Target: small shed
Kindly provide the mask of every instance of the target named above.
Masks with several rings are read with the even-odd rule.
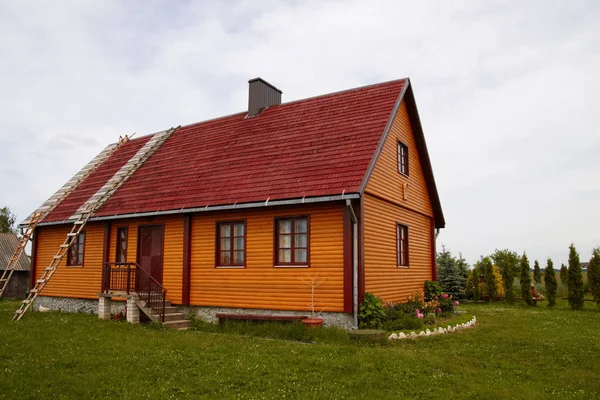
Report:
[[[29,256],[23,254],[15,266],[15,270],[9,283],[2,297],[5,298],[21,299],[26,297],[29,288],[30,266],[31,262]],[[0,275],[6,270],[9,262],[13,254],[19,243],[19,239],[14,233],[0,233]]]

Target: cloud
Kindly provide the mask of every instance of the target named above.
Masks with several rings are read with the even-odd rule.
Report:
[[[144,134],[244,110],[247,105],[247,80],[260,75],[282,89],[286,101],[406,76],[411,77],[447,221],[440,240],[472,261],[498,247],[529,251],[530,259],[551,256],[558,262],[566,261],[568,244],[573,240],[586,260],[592,246],[600,244],[595,227],[600,224],[600,210],[595,204],[600,168],[594,158],[600,148],[596,111],[600,106],[600,53],[599,5],[592,1],[543,2],[473,1],[441,2],[356,1],[182,2],[141,1],[119,2],[66,1],[51,5],[35,2],[5,2],[0,5],[0,145],[4,152],[0,176],[0,204],[7,204],[22,219],[107,145],[123,134]]]

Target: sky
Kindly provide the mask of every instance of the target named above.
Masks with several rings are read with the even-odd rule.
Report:
[[[437,240],[472,263],[499,248],[526,251],[530,260],[552,258],[556,266],[567,262],[569,244],[574,243],[584,261],[588,261],[593,247],[600,246],[600,66],[600,2],[594,1],[271,1],[64,1],[58,2],[0,1],[0,206],[8,206],[21,221],[107,145],[123,134],[143,134],[243,111],[247,108],[247,80],[259,76],[283,90],[283,102],[403,77],[411,79],[447,224]]]

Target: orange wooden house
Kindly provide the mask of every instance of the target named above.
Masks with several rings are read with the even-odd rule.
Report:
[[[371,292],[387,301],[401,301],[422,288],[425,280],[435,278],[435,236],[445,223],[410,81],[402,79],[281,104],[281,91],[259,78],[249,81],[249,111],[111,144],[37,210],[44,215],[34,233],[32,257],[32,288],[50,263],[85,205],[102,199],[37,299],[37,304],[62,309],[96,310],[100,294],[116,289],[136,291],[124,272],[142,274],[158,284],[172,306],[185,306],[209,320],[219,313],[265,315],[307,315],[312,301],[328,323],[349,327],[354,325],[359,302],[365,292]],[[311,301],[311,288],[304,282],[312,276],[320,282]]]

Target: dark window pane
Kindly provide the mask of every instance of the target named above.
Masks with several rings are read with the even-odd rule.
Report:
[[[300,263],[306,263],[307,261],[307,250],[305,249],[299,249],[295,250],[295,262]]]
[[[300,219],[295,221],[295,232],[298,233],[306,233],[307,231],[307,220],[305,219]]]
[[[234,239],[234,250],[244,250],[244,238],[242,237],[243,238],[238,238]]]
[[[294,246],[297,248],[306,248],[307,246],[307,235],[305,234],[297,234],[299,235],[295,235],[295,242]]]
[[[234,254],[234,264],[243,264],[244,262],[244,252],[242,251],[235,251]]]

